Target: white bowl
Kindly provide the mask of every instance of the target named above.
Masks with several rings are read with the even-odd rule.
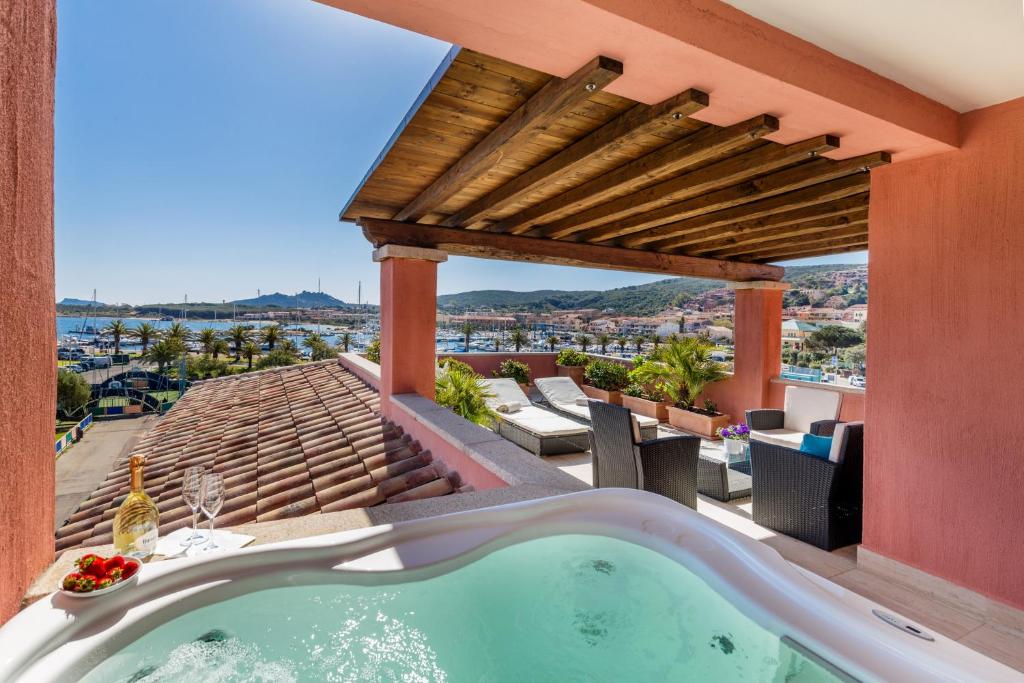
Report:
[[[130,577],[117,582],[107,588],[95,590],[87,592],[74,592],[59,588],[59,592],[64,595],[71,598],[93,598],[109,594],[137,581],[141,567],[141,563],[139,569]],[[60,582],[63,583],[63,577]]]

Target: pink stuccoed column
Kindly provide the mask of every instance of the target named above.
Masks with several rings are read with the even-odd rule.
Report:
[[[435,383],[437,264],[447,260],[447,253],[438,250],[392,245],[386,245],[374,251],[373,260],[381,264],[381,404],[384,415],[391,417],[390,395],[415,393],[433,400]]]
[[[734,335],[734,376],[727,381],[709,388],[708,395],[719,403],[719,410],[731,415],[735,423],[744,420],[744,410],[771,406],[769,392],[771,379],[779,375],[781,368],[781,332],[783,292],[790,286],[786,283],[767,281],[730,283],[729,287],[735,291]]]
[[[54,443],[56,330],[54,297],[53,160],[54,75],[56,40],[56,10],[54,0],[4,0],[0,5],[0,193],[0,349],[3,356],[0,375],[0,468],[5,482],[0,498],[0,624],[17,612],[24,591],[54,557]]]

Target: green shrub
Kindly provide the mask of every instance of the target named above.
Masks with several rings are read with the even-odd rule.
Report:
[[[491,427],[496,419],[495,413],[487,404],[485,400],[493,396],[482,383],[482,377],[474,372],[469,372],[451,363],[435,380],[435,403],[448,408],[465,419],[485,427]]]
[[[640,398],[644,398],[644,391],[642,386],[635,383],[631,383],[623,390],[623,394],[631,397]]]
[[[378,336],[370,342],[366,348],[365,353],[366,359],[374,363],[380,364],[380,353],[381,355],[380,340]]]
[[[449,357],[439,360],[438,365],[444,369],[453,369],[472,374],[476,374],[472,367],[468,363]]]
[[[584,375],[587,382],[590,386],[606,391],[622,391],[629,383],[629,370],[625,365],[611,361],[595,360],[587,365]]]
[[[557,364],[563,366],[583,366],[587,365],[590,359],[587,355],[572,348],[566,348],[559,351],[556,361]]]
[[[91,385],[80,375],[71,371],[61,370],[57,373],[56,395],[58,412],[69,417],[77,414],[87,404],[91,397]]]
[[[530,380],[530,367],[524,362],[512,359],[507,359],[501,362],[498,370],[493,372],[494,377],[507,378],[511,378],[520,384],[528,384]]]
[[[282,366],[288,366],[296,363],[297,359],[296,354],[285,348],[279,347],[262,356],[256,365],[257,369],[263,369]]]

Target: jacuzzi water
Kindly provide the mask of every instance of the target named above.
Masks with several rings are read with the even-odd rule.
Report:
[[[211,604],[161,624],[100,663],[83,679],[88,682],[137,681],[449,681],[790,681],[804,683],[839,680],[833,674],[751,620],[679,563],[639,545],[601,536],[563,535],[536,539],[501,548],[473,562],[431,578],[403,582],[403,571],[387,575],[385,584],[334,583],[273,588]]]

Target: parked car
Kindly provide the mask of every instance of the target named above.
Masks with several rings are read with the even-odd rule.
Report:
[[[65,370],[70,371],[76,373],[81,373],[85,372],[85,368],[80,365],[76,364],[72,364],[64,367]]]
[[[85,358],[80,359],[78,363],[81,366],[86,370],[90,370],[94,368],[95,364],[94,359],[87,357],[83,357]]]
[[[112,366],[112,360],[110,356],[98,356],[93,358],[93,364],[95,368],[107,368]]]
[[[866,387],[866,377],[859,375],[854,375],[850,377],[850,385],[853,387],[858,387],[862,388]]]

